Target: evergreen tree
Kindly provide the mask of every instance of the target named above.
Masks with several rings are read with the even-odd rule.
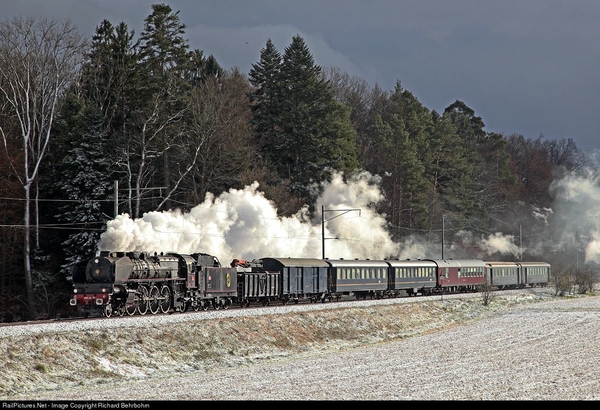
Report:
[[[472,197],[472,192],[466,188],[472,186],[470,176],[473,172],[471,164],[467,159],[463,142],[459,135],[456,127],[448,115],[440,116],[434,112],[432,116],[434,120],[434,130],[430,139],[431,155],[431,161],[427,171],[431,183],[430,198],[430,208],[432,212],[432,223],[435,219],[435,225],[441,226],[442,215],[447,215],[449,220],[453,221],[460,227],[467,218],[467,209],[472,208],[472,202],[468,200]]]
[[[140,51],[143,61],[148,64],[151,77],[158,81],[163,80],[167,72],[171,70],[182,70],[186,68],[189,61],[187,40],[183,36],[185,33],[186,24],[181,23],[179,17],[179,11],[174,12],[170,6],[165,4],[152,4],[152,14],[145,19],[144,30],[141,34],[140,39],[141,44]]]
[[[326,82],[322,79],[320,66],[314,64],[314,60],[303,39],[296,34],[289,46],[285,49],[276,94],[279,102],[276,140],[269,146],[271,157],[276,158],[279,176],[292,182],[291,190],[302,198],[311,199],[310,184],[322,182],[328,178],[332,170],[352,171],[358,167],[356,143],[348,112],[334,97]]]
[[[59,212],[56,217],[59,221],[68,222],[75,225],[80,230],[70,235],[62,244],[65,255],[65,262],[62,266],[63,273],[69,279],[71,267],[80,261],[95,255],[100,236],[101,230],[107,218],[103,212],[102,201],[106,200],[112,184],[108,176],[108,163],[106,159],[106,149],[103,131],[103,120],[100,110],[88,107],[81,114],[82,121],[72,131],[80,130],[82,134],[72,141],[72,147],[61,162],[59,173],[60,178],[56,183],[63,193],[63,197],[71,201],[59,208]]]
[[[380,161],[380,175],[384,175],[383,182],[383,188],[386,195],[386,206],[381,210],[386,213],[393,230],[393,235],[399,237],[403,235],[403,228],[421,228],[425,227],[427,211],[426,204],[427,182],[424,175],[425,168],[418,157],[417,143],[411,139],[405,128],[404,122],[400,115],[396,113],[386,123],[380,118],[377,123],[375,138],[379,147],[378,157]]]
[[[218,79],[223,73],[223,69],[215,58],[211,53],[206,60],[205,69],[205,78],[213,78]]]
[[[508,151],[508,142],[502,135],[495,133],[490,133],[479,143],[478,150],[480,158],[478,167],[479,171],[477,180],[479,188],[478,197],[478,206],[482,215],[488,220],[486,228],[494,229],[497,221],[503,220],[516,208],[516,204],[520,199],[522,185],[517,174],[516,169]]]
[[[194,87],[197,87],[210,79],[219,79],[223,74],[223,69],[218,63],[215,57],[211,54],[209,57],[205,58],[202,50],[196,49],[189,53],[188,57],[189,59],[188,69],[185,76],[186,80]]]
[[[411,142],[415,148],[415,152],[419,161],[423,164],[428,164],[432,160],[430,159],[431,151],[429,145],[429,139],[432,132],[433,123],[431,113],[410,91],[403,89],[399,80],[393,92],[390,97],[392,104],[393,115],[398,115],[402,120],[403,126]]]
[[[452,164],[448,164],[449,168],[448,177],[451,178],[446,188],[448,209],[460,222],[483,229],[482,220],[483,216],[477,206],[481,199],[478,195],[480,191],[477,178],[481,163],[478,149],[480,143],[484,142],[486,134],[483,129],[484,124],[481,118],[475,115],[474,111],[462,102],[457,100],[445,109],[444,116],[449,119],[456,129],[459,139],[455,141],[456,145],[452,147],[452,156],[456,162]]]
[[[268,155],[270,160],[276,160],[276,158],[270,150],[277,141],[278,128],[277,123],[280,114],[278,98],[277,94],[279,90],[278,86],[281,69],[282,59],[281,55],[269,38],[265,47],[261,50],[260,59],[258,63],[253,64],[249,74],[249,80],[254,89],[250,94],[250,98],[253,115],[252,122],[257,138],[260,149]]]
[[[139,61],[139,57],[133,31],[129,31],[127,25],[123,22],[114,27],[108,20],[104,20],[96,29],[86,61],[83,66],[82,75],[83,93],[89,103],[98,106],[102,113],[107,136],[116,144],[122,141],[122,137],[128,130],[131,125],[131,113],[139,102],[136,98],[137,91],[139,84],[137,80],[137,65]]]

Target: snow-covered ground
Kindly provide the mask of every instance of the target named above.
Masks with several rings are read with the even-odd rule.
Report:
[[[597,358],[600,352],[600,296],[593,296],[528,303],[486,314],[474,322],[467,317],[482,304],[465,302],[461,299],[428,302],[419,310],[411,309],[404,318],[381,318],[376,306],[360,310],[347,310],[360,317],[355,320],[344,318],[360,332],[369,326],[362,314],[375,316],[377,334],[393,334],[389,341],[366,344],[349,343],[344,346],[306,349],[290,354],[274,354],[264,360],[239,361],[223,358],[196,371],[156,371],[143,377],[108,380],[104,383],[86,383],[78,385],[72,381],[35,390],[28,388],[1,396],[0,399],[81,400],[596,400],[600,399],[600,371]],[[412,337],[398,338],[401,328],[394,323],[402,319],[408,323],[430,322],[437,316],[441,322],[433,328],[424,327]],[[119,367],[104,357],[98,362],[98,368],[110,373],[110,366]],[[259,334],[268,331],[264,323],[244,321]],[[310,318],[325,326],[334,316],[318,316]],[[343,309],[330,311],[332,315],[342,315]],[[189,330],[199,332],[198,321]],[[239,341],[243,344],[246,336],[242,331]],[[464,321],[451,319],[457,315],[463,317]],[[308,326],[312,322],[295,322]],[[138,368],[130,364],[132,372]]]

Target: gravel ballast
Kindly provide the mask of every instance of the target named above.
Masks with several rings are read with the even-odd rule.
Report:
[[[147,317],[118,318],[80,323],[0,327],[0,341],[5,345],[0,400],[600,400],[600,372],[596,361],[600,348],[600,296],[558,298],[546,290],[526,292],[498,294],[487,307],[477,295],[395,299],[345,304],[341,307],[331,304],[204,312]]]

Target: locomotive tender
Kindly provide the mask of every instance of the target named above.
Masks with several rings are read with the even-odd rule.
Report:
[[[102,251],[99,255],[74,267],[73,272],[73,291],[70,304],[80,310],[85,316],[99,312],[108,317],[114,315],[153,314],[177,311],[227,308],[234,304],[247,307],[252,302],[267,305],[274,301],[297,303],[301,300],[317,301],[338,300],[345,294],[359,299],[422,295],[457,292],[475,292],[485,286],[503,289],[530,286],[546,286],[550,280],[551,266],[544,262],[500,262],[464,259],[381,260],[294,258],[277,258],[267,257],[250,261],[234,259],[228,267],[223,267],[215,256],[202,253],[186,254],[171,253],[117,252]]]

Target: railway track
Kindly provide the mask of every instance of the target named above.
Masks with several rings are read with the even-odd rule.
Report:
[[[275,301],[268,305],[252,304],[246,308],[235,305],[227,308],[180,312],[173,311],[166,313],[125,316],[112,316],[108,318],[103,316],[87,317],[73,317],[17,322],[8,322],[0,323],[0,338],[5,328],[18,327],[54,325],[60,327],[64,325],[110,321],[131,324],[137,320],[146,323],[155,319],[159,321],[182,321],[205,320],[217,317],[240,316],[246,315],[251,316],[265,314],[274,314],[308,310],[338,309],[336,308],[368,306],[375,304],[415,303],[438,300],[461,298],[482,298],[483,294],[479,292],[469,293],[446,293],[430,296],[419,296],[358,300],[350,296],[344,296],[341,300],[332,302],[327,301],[314,303],[307,300],[292,304],[285,304]],[[554,294],[553,287],[549,286],[544,288],[539,287],[507,290],[494,290],[491,295],[505,295],[527,293],[537,294],[541,293]]]

